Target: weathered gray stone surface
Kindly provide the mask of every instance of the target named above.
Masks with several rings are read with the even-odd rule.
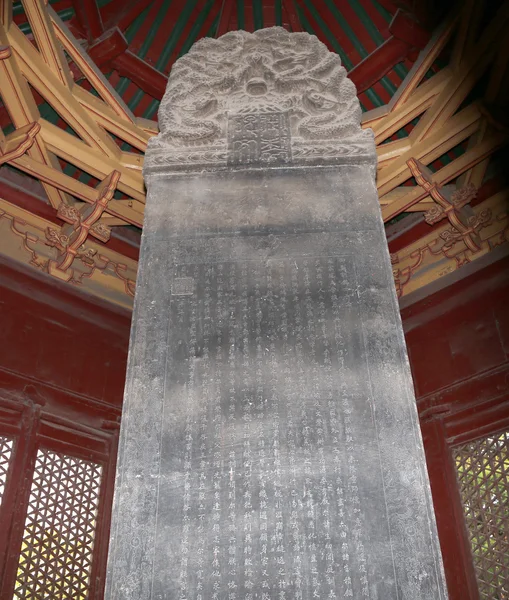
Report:
[[[439,549],[417,415],[374,179],[376,156],[371,132],[361,132],[358,102],[338,58],[311,36],[272,29],[250,34],[239,32],[199,43],[175,65],[160,111],[161,132],[146,154],[148,197],[133,323],[117,477],[106,597],[110,600],[309,600],[314,599],[435,600],[446,599]]]

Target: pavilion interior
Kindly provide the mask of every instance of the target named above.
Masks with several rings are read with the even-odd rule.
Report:
[[[413,378],[450,600],[509,599],[509,181],[507,174],[509,123],[509,1],[493,0],[245,0],[0,0],[0,598],[103,598],[117,446],[146,192],[141,169],[148,140],[158,132],[157,111],[173,63],[203,36],[217,37],[237,28],[250,31],[273,26],[312,33],[338,55],[356,86],[363,113],[362,126],[374,130],[378,159],[377,186]],[[65,570],[67,593],[59,579]],[[54,569],[57,560],[64,560],[65,568]]]

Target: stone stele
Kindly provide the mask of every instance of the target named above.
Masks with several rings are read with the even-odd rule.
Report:
[[[442,600],[447,596],[414,396],[375,183],[376,155],[372,132],[360,130],[360,103],[339,59],[313,36],[272,28],[251,34],[240,31],[197,42],[174,66],[159,112],[160,134],[151,141],[144,160],[148,195],[132,330],[113,514],[106,599],[118,600]]]

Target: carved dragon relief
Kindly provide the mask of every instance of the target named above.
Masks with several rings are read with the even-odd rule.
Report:
[[[229,117],[233,115],[288,113],[292,143],[296,150],[295,155],[302,159],[346,155],[345,147],[351,146],[352,154],[375,153],[372,132],[360,128],[361,112],[354,85],[347,77],[338,55],[332,53],[314,36],[304,33],[290,33],[279,27],[257,30],[254,34],[243,31],[230,32],[218,39],[205,38],[196,43],[187,54],[178,60],[173,67],[166,92],[159,107],[160,135],[150,140],[146,157],[149,168],[158,164],[180,164],[184,161],[225,164]]]

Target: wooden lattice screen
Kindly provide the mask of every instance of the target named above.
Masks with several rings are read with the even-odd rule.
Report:
[[[504,432],[473,441],[453,448],[453,452],[466,523],[470,539],[480,598],[484,600],[507,600],[509,596],[509,432]]]
[[[0,397],[0,599],[5,600],[45,599],[72,600],[98,600],[103,597],[109,524],[109,513],[112,495],[116,439],[116,430],[106,421],[107,428],[93,428],[47,412],[40,406],[29,401],[11,401]]]
[[[16,599],[35,598],[70,598],[81,600],[88,598],[102,469],[100,465],[39,448],[36,459],[21,548],[14,593]]]

